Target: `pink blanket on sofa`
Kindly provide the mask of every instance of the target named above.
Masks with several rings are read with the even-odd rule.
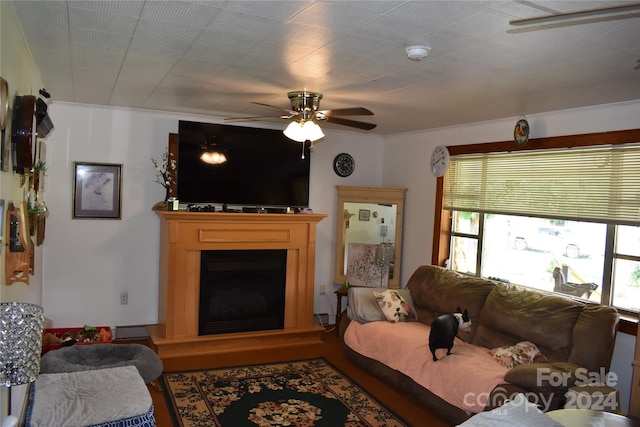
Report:
[[[358,353],[375,360],[403,373],[447,402],[462,409],[476,413],[483,411],[490,392],[503,381],[507,369],[502,367],[484,348],[473,345],[456,338],[451,355],[446,356],[446,348],[435,351],[439,361],[434,362],[428,345],[430,327],[419,322],[411,322],[391,323],[383,321],[371,322],[362,324],[352,321],[345,332],[344,341],[352,349]]]

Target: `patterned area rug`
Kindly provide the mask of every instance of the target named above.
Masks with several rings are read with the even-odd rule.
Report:
[[[184,372],[166,373],[162,376],[166,399],[176,425],[186,427],[208,427],[212,426],[233,427],[278,426],[313,427],[347,427],[410,426],[382,405],[324,359],[314,359],[292,362]]]

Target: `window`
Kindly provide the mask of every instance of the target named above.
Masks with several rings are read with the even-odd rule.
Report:
[[[436,213],[436,241],[434,245],[434,264],[443,265],[446,258],[451,269],[477,276],[510,282],[616,306],[621,312],[636,315],[640,310],[640,159],[639,130],[567,137],[536,140],[527,150],[509,152],[497,150],[496,145],[508,143],[479,144],[475,146],[449,147],[452,155],[451,167],[444,178],[438,179],[443,197]]]
[[[453,211],[452,221],[450,264],[453,270],[544,290],[557,292],[617,307],[622,311],[640,312],[640,227],[624,226],[610,226],[606,224],[459,211]],[[612,264],[612,274],[609,278],[605,273],[607,264]]]

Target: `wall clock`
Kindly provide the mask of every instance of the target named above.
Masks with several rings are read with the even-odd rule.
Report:
[[[333,165],[334,172],[341,177],[346,177],[352,174],[355,168],[355,162],[353,158],[350,154],[346,153],[340,153],[334,158]]]
[[[450,155],[449,151],[446,146],[436,146],[432,152],[431,159],[431,171],[434,176],[439,177],[443,176],[446,172],[449,166],[450,160]]]

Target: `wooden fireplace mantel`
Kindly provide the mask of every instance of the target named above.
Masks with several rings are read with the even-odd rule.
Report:
[[[158,314],[158,324],[148,328],[155,349],[161,357],[219,354],[225,354],[232,357],[234,353],[250,351],[258,352],[279,347],[305,346],[311,349],[310,357],[319,356],[322,328],[314,323],[314,289],[316,224],[327,216],[323,214],[272,214],[170,211],[154,208],[155,213],[160,217],[160,258]],[[198,325],[201,250],[286,249],[287,255],[284,328],[275,330],[219,334],[198,336]]]

